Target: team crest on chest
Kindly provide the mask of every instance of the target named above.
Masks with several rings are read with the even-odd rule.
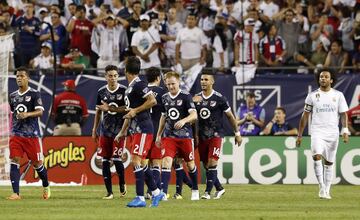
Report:
[[[210,106],[213,107],[216,105],[216,101],[210,101]]]
[[[182,104],[182,100],[177,100],[177,106],[181,106]]]
[[[31,100],[31,96],[26,96],[25,99],[26,102],[30,102]]]
[[[117,100],[121,100],[123,96],[121,95],[123,94],[117,94],[116,97]]]

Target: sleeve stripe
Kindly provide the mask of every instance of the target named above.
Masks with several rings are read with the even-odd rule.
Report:
[[[41,106],[35,106],[35,109],[40,109],[44,111],[45,109]]]
[[[143,96],[142,98],[148,97],[147,96],[152,94],[154,92],[150,91],[144,95]]]
[[[196,113],[196,109],[195,108],[191,108],[187,111],[190,113],[191,111],[195,111]]]
[[[227,108],[229,109],[224,110],[224,112],[228,112],[231,111],[231,107]]]

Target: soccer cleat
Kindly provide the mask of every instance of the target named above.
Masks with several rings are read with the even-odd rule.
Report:
[[[120,184],[120,197],[124,197],[127,193],[127,189],[126,184],[122,184],[121,186]]]
[[[153,194],[152,199],[152,201],[149,207],[158,207],[159,204],[162,199],[165,195],[163,192],[160,192],[159,194],[155,196]]]
[[[326,191],[324,187],[320,187],[319,194],[319,198],[322,199],[326,199]]]
[[[201,196],[201,200],[202,199],[208,200],[211,199],[210,194],[207,192],[205,192],[204,195]]]
[[[46,186],[48,187],[44,187],[43,192],[43,199],[47,200],[48,199],[51,197],[51,193],[50,186]]]
[[[146,200],[151,200],[151,194],[150,193],[146,193],[144,197],[145,197]]]
[[[225,189],[221,189],[221,190],[215,192],[214,197],[214,199],[220,199],[222,195],[226,194],[225,193]]]
[[[170,194],[167,194],[163,193],[162,201],[168,201],[169,197],[170,199]]]
[[[192,190],[191,196],[191,200],[196,201],[194,200],[199,200],[200,195],[199,197],[199,191],[197,190]]]
[[[21,200],[21,196],[15,193],[14,193],[5,199],[9,200]]]
[[[333,198],[331,197],[329,192],[326,192],[325,195],[324,199],[328,199],[329,200]]]
[[[136,208],[146,207],[146,202],[141,200],[138,196],[136,197],[132,200],[132,201],[127,204],[127,207],[131,207]]]
[[[113,198],[113,194],[111,193],[110,193],[105,196],[101,198],[104,200],[112,200]]]
[[[173,197],[174,199],[179,200],[183,199],[182,195],[177,193],[175,193]]]

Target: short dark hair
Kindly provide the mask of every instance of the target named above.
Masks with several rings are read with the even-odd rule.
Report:
[[[161,74],[161,72],[159,68],[155,67],[151,67],[146,70],[146,76],[148,83],[151,83],[156,81],[157,79]]]
[[[135,56],[132,56],[128,57],[125,67],[125,72],[129,73],[127,74],[138,75],[139,73],[141,68],[141,64],[140,59]]]
[[[23,66],[22,66],[18,68],[17,68],[15,72],[15,76],[18,72],[25,72],[27,76],[29,76],[29,72],[27,68]]]
[[[252,92],[247,92],[246,95],[246,97],[255,98],[255,94]]]
[[[324,69],[320,69],[316,74],[315,72],[315,77],[317,85],[320,86],[319,80],[320,78],[320,74],[323,72],[329,72],[332,80],[334,81],[331,83],[331,87],[334,87],[337,81],[337,77],[336,73],[332,70],[327,68],[322,68]]]
[[[105,72],[111,71],[114,70],[117,72],[118,72],[118,68],[114,65],[107,65],[105,68]]]
[[[213,70],[214,69],[208,69],[204,68],[201,73],[201,75],[210,75],[214,76],[215,74]]]
[[[278,108],[277,106],[275,110],[279,110],[283,112],[285,115],[286,113],[286,111],[284,107],[280,106]]]
[[[84,11],[86,14],[86,10],[85,6],[81,5],[77,5],[76,7],[76,11]]]

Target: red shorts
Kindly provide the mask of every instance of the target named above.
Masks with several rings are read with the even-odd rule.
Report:
[[[99,140],[100,150],[98,153],[98,155],[102,157],[107,159],[114,158],[121,158],[124,148],[124,138],[120,139],[119,143],[115,141],[114,138],[102,136],[100,136]]]
[[[12,136],[11,135],[9,144],[10,152],[10,158],[18,157],[22,158],[25,152],[29,160],[36,162],[41,161],[43,160],[43,156],[42,143],[40,138],[38,137],[28,137]]]
[[[171,138],[165,137],[161,139],[162,146],[165,150],[164,156],[162,157],[170,156],[168,157],[174,158],[176,154],[178,157],[183,158],[187,162],[194,160],[194,148],[193,139],[187,138]]]
[[[152,134],[140,133],[136,133],[132,135],[131,136],[132,141],[131,146],[131,154],[140,156],[142,159],[146,159],[147,156],[151,148],[153,140],[153,136]]]
[[[200,161],[202,161],[205,165],[208,161],[208,159],[212,158],[218,161],[223,143],[223,139],[219,137],[214,137],[216,138],[212,138],[204,140],[199,140],[198,148],[200,157]]]
[[[152,142],[152,145],[149,153],[147,158],[151,160],[154,159],[162,159],[164,151],[162,147],[157,147],[155,143],[156,142]]]

